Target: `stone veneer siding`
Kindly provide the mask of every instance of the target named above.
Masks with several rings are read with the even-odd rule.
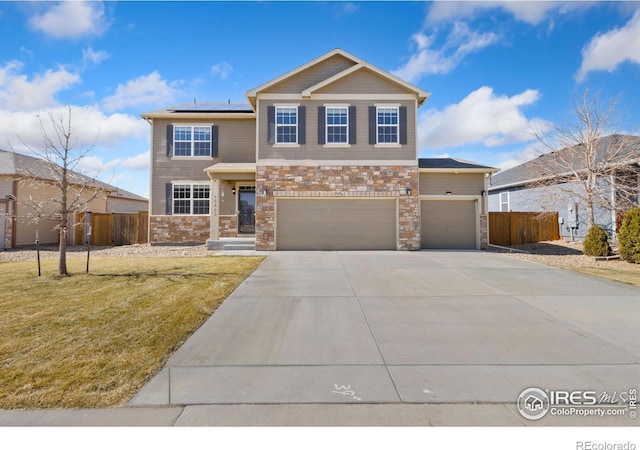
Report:
[[[397,245],[397,250],[419,250],[421,246],[420,231],[420,204],[418,198],[418,166],[335,166],[258,166],[256,170],[256,250],[275,250],[275,221],[274,206],[276,198],[293,198],[297,197],[310,198],[365,198],[370,197],[398,199],[398,225],[399,235]],[[406,194],[406,188],[411,189],[411,195]],[[267,196],[261,195],[266,188]]]
[[[210,236],[210,216],[204,216],[164,215],[162,216],[150,216],[149,223],[149,243],[154,244],[204,244]]]
[[[230,216],[219,216],[219,227],[220,237],[237,237],[238,235],[237,219],[237,215]]]
[[[8,211],[7,214],[2,216],[5,221],[4,248],[8,249],[12,248],[13,244],[13,238],[14,222],[15,220]]]
[[[488,247],[488,214],[480,214],[480,248],[485,251]]]

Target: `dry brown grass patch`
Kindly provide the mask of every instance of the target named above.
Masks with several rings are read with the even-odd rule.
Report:
[[[69,258],[69,268],[77,275],[61,278],[54,277],[57,261],[43,261],[43,276],[38,278],[34,262],[0,263],[0,311],[0,409],[33,408],[71,408],[112,407],[124,405],[150,377],[160,369],[169,357],[210,315],[219,305],[264,259],[259,257],[139,258],[98,257],[92,260],[90,275],[83,274],[85,259]]]

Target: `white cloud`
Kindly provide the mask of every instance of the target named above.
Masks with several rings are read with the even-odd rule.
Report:
[[[211,72],[215,75],[217,75],[223,80],[227,79],[233,70],[232,66],[226,62],[222,62],[218,64],[217,64],[212,67]]]
[[[533,25],[538,25],[546,19],[555,14],[564,14],[575,11],[577,9],[592,7],[595,2],[536,1],[468,1],[464,2],[452,1],[438,1],[433,3],[427,16],[427,23],[432,24],[460,19],[465,19],[472,18],[482,11],[493,9],[501,9],[513,15],[515,19]]]
[[[146,170],[150,168],[150,151],[145,152],[141,153],[123,160],[120,164],[124,168],[136,170]]]
[[[579,81],[583,81],[587,73],[594,71],[613,71],[621,64],[626,61],[640,64],[640,12],[637,12],[623,27],[614,29],[608,32],[596,35],[582,50],[583,61],[575,78]]]
[[[86,149],[93,145],[113,147],[121,144],[131,139],[145,139],[148,135],[148,125],[144,120],[130,115],[120,114],[105,115],[97,106],[72,106],[71,126],[73,130],[74,148],[79,149]],[[28,111],[15,111],[0,109],[0,136],[8,140],[11,146],[20,152],[26,150],[22,143],[23,142],[34,149],[42,148],[43,135],[41,129],[41,123],[50,137],[55,136],[51,126],[50,114],[57,121],[67,119],[67,106],[58,106],[53,108],[45,108]]]
[[[150,152],[149,151],[126,158],[117,158],[107,161],[100,157],[90,154],[82,158],[74,170],[92,177],[97,177],[109,183],[114,184],[125,176],[123,173],[115,174],[119,170],[126,169],[138,171],[148,171],[150,166]]]
[[[511,97],[495,95],[492,88],[484,86],[471,93],[457,104],[450,105],[442,110],[429,110],[419,116],[419,148],[440,149],[460,146],[466,144],[481,143],[489,147],[503,145],[511,143],[531,141],[534,137],[532,131],[540,131],[547,128],[548,124],[541,119],[535,118],[529,119],[522,113],[522,108],[535,103],[539,97],[539,92],[535,90],[527,90]]]
[[[176,87],[182,82],[176,81],[170,83],[160,77],[159,72],[153,72],[148,75],[144,75],[128,81],[126,84],[119,84],[114,95],[103,98],[103,106],[108,110],[114,110],[129,107],[136,107],[146,105],[152,105],[172,103],[181,92]]]
[[[406,64],[393,72],[397,76],[410,82],[415,82],[426,74],[446,74],[450,72],[467,56],[497,42],[499,36],[492,32],[481,33],[470,29],[467,24],[460,22],[455,22],[447,37],[445,45],[439,49],[433,49],[436,35],[427,35],[423,33],[417,33],[411,36],[417,47],[416,51]]]
[[[55,98],[55,94],[81,81],[79,75],[71,73],[61,66],[56,70],[47,69],[44,74],[35,74],[30,81],[27,76],[20,73],[24,65],[19,61],[12,61],[0,68],[0,109],[4,109],[20,111],[27,111],[40,108],[52,107],[58,104]]]
[[[104,11],[104,6],[102,2],[66,1],[53,4],[46,12],[33,15],[29,21],[31,27],[55,38],[77,38],[88,35],[100,35],[107,29],[108,25]]]
[[[85,66],[91,64],[96,65],[111,57],[107,52],[103,51],[94,51],[90,45],[87,49],[83,49],[82,56],[83,62]]]

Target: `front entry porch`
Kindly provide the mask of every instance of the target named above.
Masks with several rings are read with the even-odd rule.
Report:
[[[251,250],[255,248],[255,221],[256,199],[255,177],[256,169],[255,163],[219,163],[205,169],[211,181],[210,226],[210,237],[207,241],[208,249],[243,250]]]

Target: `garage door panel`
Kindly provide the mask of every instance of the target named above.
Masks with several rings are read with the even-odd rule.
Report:
[[[421,231],[423,248],[444,249],[477,249],[476,238],[476,208],[475,201],[421,201],[421,216],[422,224]]]
[[[395,200],[301,200],[283,199],[277,201],[277,219],[276,224],[277,248],[282,250],[303,249],[336,250],[391,249],[396,249],[396,211]]]

